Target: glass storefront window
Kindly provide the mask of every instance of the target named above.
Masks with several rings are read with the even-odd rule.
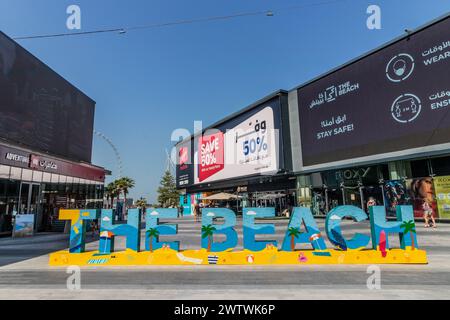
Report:
[[[9,179],[10,171],[10,167],[8,166],[0,165],[0,179]]]
[[[429,160],[427,159],[423,159],[425,160],[421,160],[411,161],[410,166],[411,164],[411,169],[412,177],[425,177],[430,176],[431,173],[429,169]]]
[[[440,158],[430,159],[431,163],[432,173],[437,176],[445,176],[450,175],[450,158],[448,157],[442,157],[444,158]]]

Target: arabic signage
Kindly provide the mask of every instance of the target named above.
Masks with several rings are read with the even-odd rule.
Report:
[[[450,17],[427,28],[371,54],[298,89],[299,112],[303,161],[303,167],[323,167],[332,162],[340,161],[342,165],[355,162],[355,158],[378,156],[391,152],[404,151],[409,154],[422,151],[411,149],[440,145],[450,142],[450,41],[448,33],[450,26]]]
[[[206,130],[203,134],[190,141],[186,141],[177,145],[177,187],[184,187],[199,184],[220,181],[240,177],[256,175],[273,174],[277,173],[280,167],[281,122],[280,98],[276,97],[220,125],[216,128]],[[189,158],[193,159],[191,163],[185,162]],[[185,154],[191,152],[191,156]]]
[[[275,217],[275,208],[243,208],[243,250],[236,249],[239,237],[236,226],[237,222],[236,214],[232,210],[223,208],[203,208],[202,213],[202,229],[198,236],[201,243],[201,249],[180,251],[180,241],[165,241],[161,236],[174,236],[178,234],[178,226],[174,221],[178,216],[178,209],[147,209],[145,213],[146,227],[145,251],[141,247],[141,211],[137,209],[129,209],[127,225],[113,223],[113,209],[93,210],[60,210],[59,220],[71,220],[70,246],[68,251],[62,251],[51,254],[49,262],[51,266],[78,265],[101,265],[106,266],[117,265],[273,265],[288,264],[293,265],[316,264],[350,264],[427,263],[426,252],[419,249],[414,220],[412,206],[397,206],[396,221],[386,221],[386,212],[384,206],[370,206],[370,217],[362,210],[354,206],[339,206],[328,212],[324,230],[326,237],[318,227],[310,209],[305,207],[293,208],[292,216],[285,230],[285,234],[282,244],[270,237],[275,235],[275,225],[270,223],[256,223],[257,219]],[[85,252],[85,242],[86,224],[97,218],[100,222],[100,240],[97,251]],[[342,223],[347,217],[356,222],[368,221],[370,225],[371,235],[356,233],[350,238],[344,237],[341,228]],[[116,236],[126,237],[126,251],[115,253],[114,244]],[[389,242],[388,234],[399,236],[400,248],[394,248]],[[172,219],[172,224],[159,224],[160,219]],[[298,249],[297,245],[309,244],[310,250]],[[222,221],[217,223],[216,218]]]
[[[38,156],[34,155],[31,155],[30,166],[30,168],[36,169],[40,169],[44,171],[52,171],[57,172],[58,168],[58,166],[54,161],[50,160],[43,159]]]

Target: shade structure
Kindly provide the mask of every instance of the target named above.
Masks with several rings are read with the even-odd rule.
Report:
[[[264,195],[263,195],[259,197],[258,196],[258,200],[273,200],[281,198],[286,197],[286,194],[266,194]]]
[[[240,199],[240,197],[236,195],[228,193],[225,193],[221,192],[223,193],[218,193],[204,198],[201,200],[235,200]]]

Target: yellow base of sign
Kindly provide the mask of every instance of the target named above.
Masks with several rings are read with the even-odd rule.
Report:
[[[212,253],[205,250],[189,250],[178,252],[168,248],[160,249],[150,252],[137,252],[130,250],[105,255],[101,255],[97,252],[89,252],[77,254],[71,254],[67,251],[61,251],[50,254],[49,266],[69,266],[73,265],[84,266],[142,266],[165,265],[209,265],[213,264],[222,265],[315,265],[338,264],[428,264],[426,252],[418,249],[412,250],[409,246],[406,250],[398,249],[388,250],[385,258],[379,250],[350,250],[346,251],[332,250],[319,251],[305,250],[292,252],[286,251],[279,251],[275,248],[267,248],[259,253],[246,250],[240,251],[231,251]]]

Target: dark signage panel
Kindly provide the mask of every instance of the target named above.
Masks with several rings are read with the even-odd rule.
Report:
[[[87,162],[91,162],[93,126],[95,102],[81,92],[17,44],[0,33],[0,138],[11,142],[18,143],[36,150],[68,158]]]
[[[389,46],[303,87],[298,90],[299,108],[303,161],[305,167],[356,158],[442,144],[450,143],[450,18],[446,19]]]

